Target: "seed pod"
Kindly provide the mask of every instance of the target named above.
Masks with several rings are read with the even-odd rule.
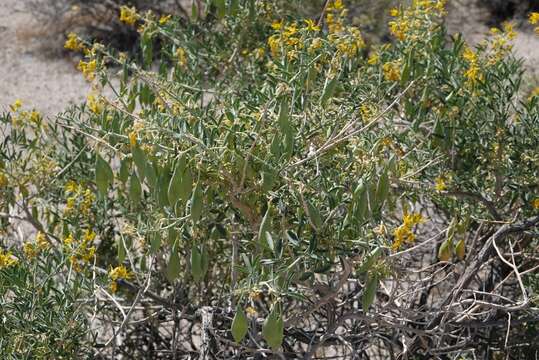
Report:
[[[236,309],[236,313],[232,322],[231,328],[231,332],[236,343],[240,343],[246,335],[248,331],[248,320],[245,314],[239,304],[238,304]]]
[[[449,240],[445,240],[440,247],[438,253],[438,257],[440,261],[449,261],[451,257],[451,249],[450,245],[451,241],[448,239]]]
[[[464,239],[460,239],[455,246],[455,252],[459,260],[464,260],[465,256],[465,244]]]
[[[166,276],[169,281],[172,282],[179,276],[180,272],[180,260],[176,247],[172,247],[171,253],[169,257],[169,260],[166,271]]]
[[[104,160],[98,153],[96,157],[95,174],[95,179],[96,185],[100,193],[104,196],[106,196],[109,185],[113,182],[113,173],[109,163]]]
[[[378,285],[378,276],[369,274],[362,299],[362,303],[363,311],[366,313],[373,302],[374,302]]]
[[[281,315],[277,314],[276,308],[269,314],[264,323],[262,329],[262,335],[264,339],[274,351],[280,347],[283,340],[284,323]]]

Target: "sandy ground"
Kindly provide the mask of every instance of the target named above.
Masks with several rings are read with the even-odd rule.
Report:
[[[24,0],[0,0],[0,62],[0,111],[4,111],[15,99],[20,98],[26,106],[33,107],[45,114],[50,115],[57,113],[72,103],[78,103],[84,99],[89,88],[88,84],[80,73],[76,70],[74,62],[58,58],[48,58],[40,54],[41,50],[38,39],[31,40],[21,35],[27,30],[37,26],[31,15],[24,11]]]
[[[82,101],[89,90],[89,86],[80,73],[76,70],[74,62],[67,59],[57,58],[49,58],[42,55],[42,48],[39,43],[39,39],[28,39],[24,34],[38,25],[24,9],[25,0],[0,0],[0,67],[0,111],[7,110],[9,104],[19,97],[27,106],[34,107],[45,114],[52,115],[60,111],[70,104]],[[484,24],[486,11],[475,5],[476,0],[452,0],[449,6],[450,13],[447,21],[450,33],[458,31],[462,32],[466,40],[472,44],[477,43],[488,31],[488,27]],[[515,42],[515,50],[518,56],[523,58],[528,69],[536,72],[536,82],[539,74],[539,37],[533,34],[532,30],[529,26],[519,30],[519,35]]]

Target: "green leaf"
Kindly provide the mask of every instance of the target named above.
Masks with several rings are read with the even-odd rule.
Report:
[[[374,302],[378,285],[378,276],[376,275],[369,274],[362,298],[362,304],[363,310],[366,314],[367,313],[369,308],[372,304]]]
[[[121,160],[119,173],[118,178],[121,182],[125,183],[128,180],[129,176],[131,161],[129,158],[123,158],[125,159]]]
[[[378,180],[376,192],[376,201],[378,205],[378,206],[382,206],[387,197],[389,193],[389,181],[388,172],[387,168],[384,168],[383,172]]]
[[[264,192],[267,192],[271,190],[275,182],[275,177],[273,173],[272,172],[264,171],[263,173],[262,171],[261,187]]]
[[[138,174],[141,182],[142,181],[143,181],[145,176],[146,162],[146,155],[138,145],[136,145],[131,148],[133,159],[137,168]]]
[[[192,186],[192,179],[190,174],[187,168],[187,164],[186,160],[183,155],[177,162],[176,166],[169,184],[168,191],[168,196],[169,204],[172,208],[180,200],[185,201],[188,199],[191,192]]]
[[[319,231],[322,227],[323,226],[323,222],[320,213],[316,207],[310,202],[306,200],[306,206],[307,214],[310,220],[311,225],[313,226],[315,230]]]
[[[229,13],[234,16],[238,13],[239,9],[239,0],[231,0],[230,5]]]
[[[126,250],[123,243],[122,239],[120,237],[117,242],[117,250],[118,262],[121,263],[125,260],[126,256]]]
[[[177,230],[173,227],[170,227],[168,230],[168,244],[172,246],[174,246],[175,245],[179,235]]]
[[[196,222],[200,219],[202,211],[203,201],[203,194],[198,183],[197,184],[192,194],[191,201],[190,209],[191,211],[191,219],[194,221],[192,222]]]
[[[236,308],[236,313],[232,322],[231,328],[231,332],[236,343],[240,343],[247,334],[249,326],[247,317],[243,311],[239,303]]]
[[[271,204],[269,203],[265,214],[260,224],[258,235],[258,237],[260,244],[264,244],[268,242],[266,235],[270,230],[271,228]]]
[[[356,188],[354,192],[354,196],[353,196],[355,204],[354,208],[356,217],[358,222],[363,222],[367,216],[368,206],[368,200],[367,187],[361,182]]]
[[[168,280],[172,283],[174,280],[178,278],[181,270],[180,268],[181,264],[180,263],[180,259],[177,250],[175,246],[173,246],[170,254],[168,264],[166,270],[166,276]]]
[[[376,261],[381,253],[382,249],[379,247],[375,249],[368,255],[366,257],[362,263],[358,270],[359,273],[365,273],[369,271]]]
[[[150,189],[152,190],[156,188],[158,181],[157,173],[152,163],[148,161],[146,164],[145,171],[146,178]]]
[[[150,251],[153,255],[154,254],[160,249],[161,243],[161,234],[160,232],[156,232],[152,234],[151,233],[150,242]]]
[[[191,273],[196,283],[202,281],[207,271],[209,262],[209,257],[207,251],[201,251],[197,246],[193,246],[191,250]]]
[[[142,189],[141,184],[135,172],[133,172],[130,179],[129,190],[129,197],[133,204],[136,206],[140,204],[142,193]]]
[[[226,5],[225,0],[213,0],[213,2],[217,10],[217,17],[220,19],[224,18],[224,17],[226,14]]]
[[[99,154],[96,155],[95,176],[95,181],[98,189],[100,193],[104,196],[106,196],[109,185],[113,182],[113,173],[109,163],[104,160]]]
[[[281,100],[278,119],[278,123],[282,132],[286,133],[288,128],[290,127],[289,116],[289,106],[288,99],[284,98]]]
[[[332,80],[326,79],[326,83],[320,101],[321,105],[325,108],[327,101],[333,96],[338,83],[338,78],[334,77]]]
[[[281,345],[283,340],[284,324],[283,320],[281,315],[277,313],[275,306],[273,311],[269,314],[264,323],[262,329],[262,335],[264,339],[267,343],[273,350],[277,350]]]

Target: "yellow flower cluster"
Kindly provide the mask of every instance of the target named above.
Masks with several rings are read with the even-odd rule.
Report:
[[[132,26],[134,25],[138,17],[138,15],[136,11],[136,8],[134,7],[121,6],[120,11],[120,21]]]
[[[50,243],[46,236],[42,231],[38,231],[35,238],[36,245],[39,250],[46,250],[50,247]]]
[[[482,76],[480,72],[479,61],[477,53],[473,51],[470,47],[466,46],[463,53],[463,58],[468,64],[468,68],[464,74],[466,78],[469,85],[473,85],[478,80],[482,79]]]
[[[14,266],[18,263],[18,259],[15,258],[12,253],[8,251],[4,251],[4,250],[0,248],[0,270],[13,266]]]
[[[117,285],[118,287],[117,281],[120,280],[126,279],[126,280],[130,279],[133,275],[124,265],[121,265],[114,268],[112,268],[109,272],[109,277],[111,280],[110,288],[113,293],[117,291]]]
[[[393,7],[390,11],[390,15],[396,18],[388,23],[390,32],[394,37],[401,41],[409,40],[414,41],[421,39],[421,35],[436,25],[430,20],[434,17],[443,17],[445,14],[445,8],[446,0],[414,0],[411,7],[403,12]]]
[[[37,128],[41,127],[43,117],[38,111],[34,109],[30,111],[22,110],[23,103],[20,99],[16,99],[14,103],[9,106],[12,112],[17,113],[12,115],[12,125],[15,127],[23,126],[24,125],[29,124]]]
[[[37,256],[39,252],[39,250],[36,245],[30,242],[25,242],[22,247],[25,257],[29,260],[31,260]]]
[[[89,110],[95,114],[99,114],[102,113],[104,106],[99,97],[93,94],[89,94],[87,97],[87,106]]]
[[[95,59],[86,62],[81,60],[80,61],[78,67],[78,69],[82,72],[84,76],[88,81],[92,81],[95,79],[97,63]]]
[[[85,230],[82,239],[79,243],[71,234],[64,239],[64,244],[68,250],[74,250],[70,258],[70,262],[74,270],[78,272],[81,271],[81,264],[83,265],[89,263],[94,257],[96,250],[95,246],[93,244],[96,234],[93,230]]]
[[[64,209],[64,215],[76,215],[79,213],[84,216],[88,216],[94,202],[96,198],[94,193],[89,189],[80,184],[78,184],[73,181],[68,181],[65,187],[66,201],[66,205]]]
[[[539,197],[535,198],[532,202],[532,207],[535,209],[539,209]]]
[[[446,182],[444,177],[440,176],[438,176],[435,180],[435,190],[439,192],[446,190],[447,186]]]
[[[344,29],[344,19],[349,11],[344,7],[342,0],[336,0],[328,4],[327,8],[326,21],[328,28],[329,34],[334,34],[342,32]]]
[[[185,49],[184,49],[181,47],[180,47],[175,51],[176,58],[180,67],[185,68],[187,65],[187,57]]]
[[[85,46],[75,33],[71,32],[72,33],[69,33],[66,41],[64,45],[64,48],[74,51],[80,51],[85,49]]]
[[[539,23],[539,12],[531,12],[529,16],[529,23],[533,25],[538,25]],[[539,35],[539,26],[536,26],[534,30],[537,35]]]
[[[507,55],[511,52],[513,46],[510,42],[517,36],[517,34],[513,27],[513,24],[509,22],[504,22],[502,25],[502,29],[494,28],[490,29],[490,33],[492,37],[488,43],[490,49],[488,59],[488,65],[493,65],[497,63],[501,60]]]
[[[383,69],[384,77],[387,81],[399,81],[401,78],[401,63],[398,59],[397,61],[388,62],[383,64],[382,69]]]
[[[159,22],[160,25],[166,25],[170,20],[172,16],[172,15],[168,14],[170,15],[164,15],[160,17]]]
[[[414,226],[425,221],[420,213],[415,213],[409,214],[405,211],[403,218],[403,223],[398,227],[394,231],[394,241],[392,245],[392,250],[396,251],[400,248],[403,243],[411,243],[415,241],[415,235],[412,230]]]

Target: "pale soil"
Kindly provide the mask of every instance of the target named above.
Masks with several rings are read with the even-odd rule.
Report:
[[[7,109],[9,104],[19,97],[25,104],[38,110],[48,115],[52,115],[64,109],[67,105],[83,101],[89,89],[89,85],[75,68],[75,61],[58,57],[52,58],[43,55],[43,47],[38,38],[32,39],[26,35],[40,26],[24,9],[25,0],[0,0],[0,70],[0,112]],[[459,31],[463,33],[466,40],[471,44],[479,42],[488,31],[488,27],[484,25],[486,12],[475,4],[477,0],[449,0],[449,15],[447,20],[450,34]],[[518,56],[523,58],[528,69],[536,72],[535,81],[536,85],[539,66],[539,36],[534,35],[531,26],[525,26],[519,30],[519,35],[515,42],[515,50]]]
[[[43,50],[39,43],[39,39],[29,39],[24,35],[29,31],[39,26],[24,9],[24,0],[0,0],[0,63],[0,112],[7,110],[8,105],[12,103],[15,99],[20,98],[26,106],[33,107],[47,115],[52,115],[64,109],[67,105],[80,102],[85,98],[89,85],[76,69],[75,62],[59,58],[48,58],[42,54]]]

